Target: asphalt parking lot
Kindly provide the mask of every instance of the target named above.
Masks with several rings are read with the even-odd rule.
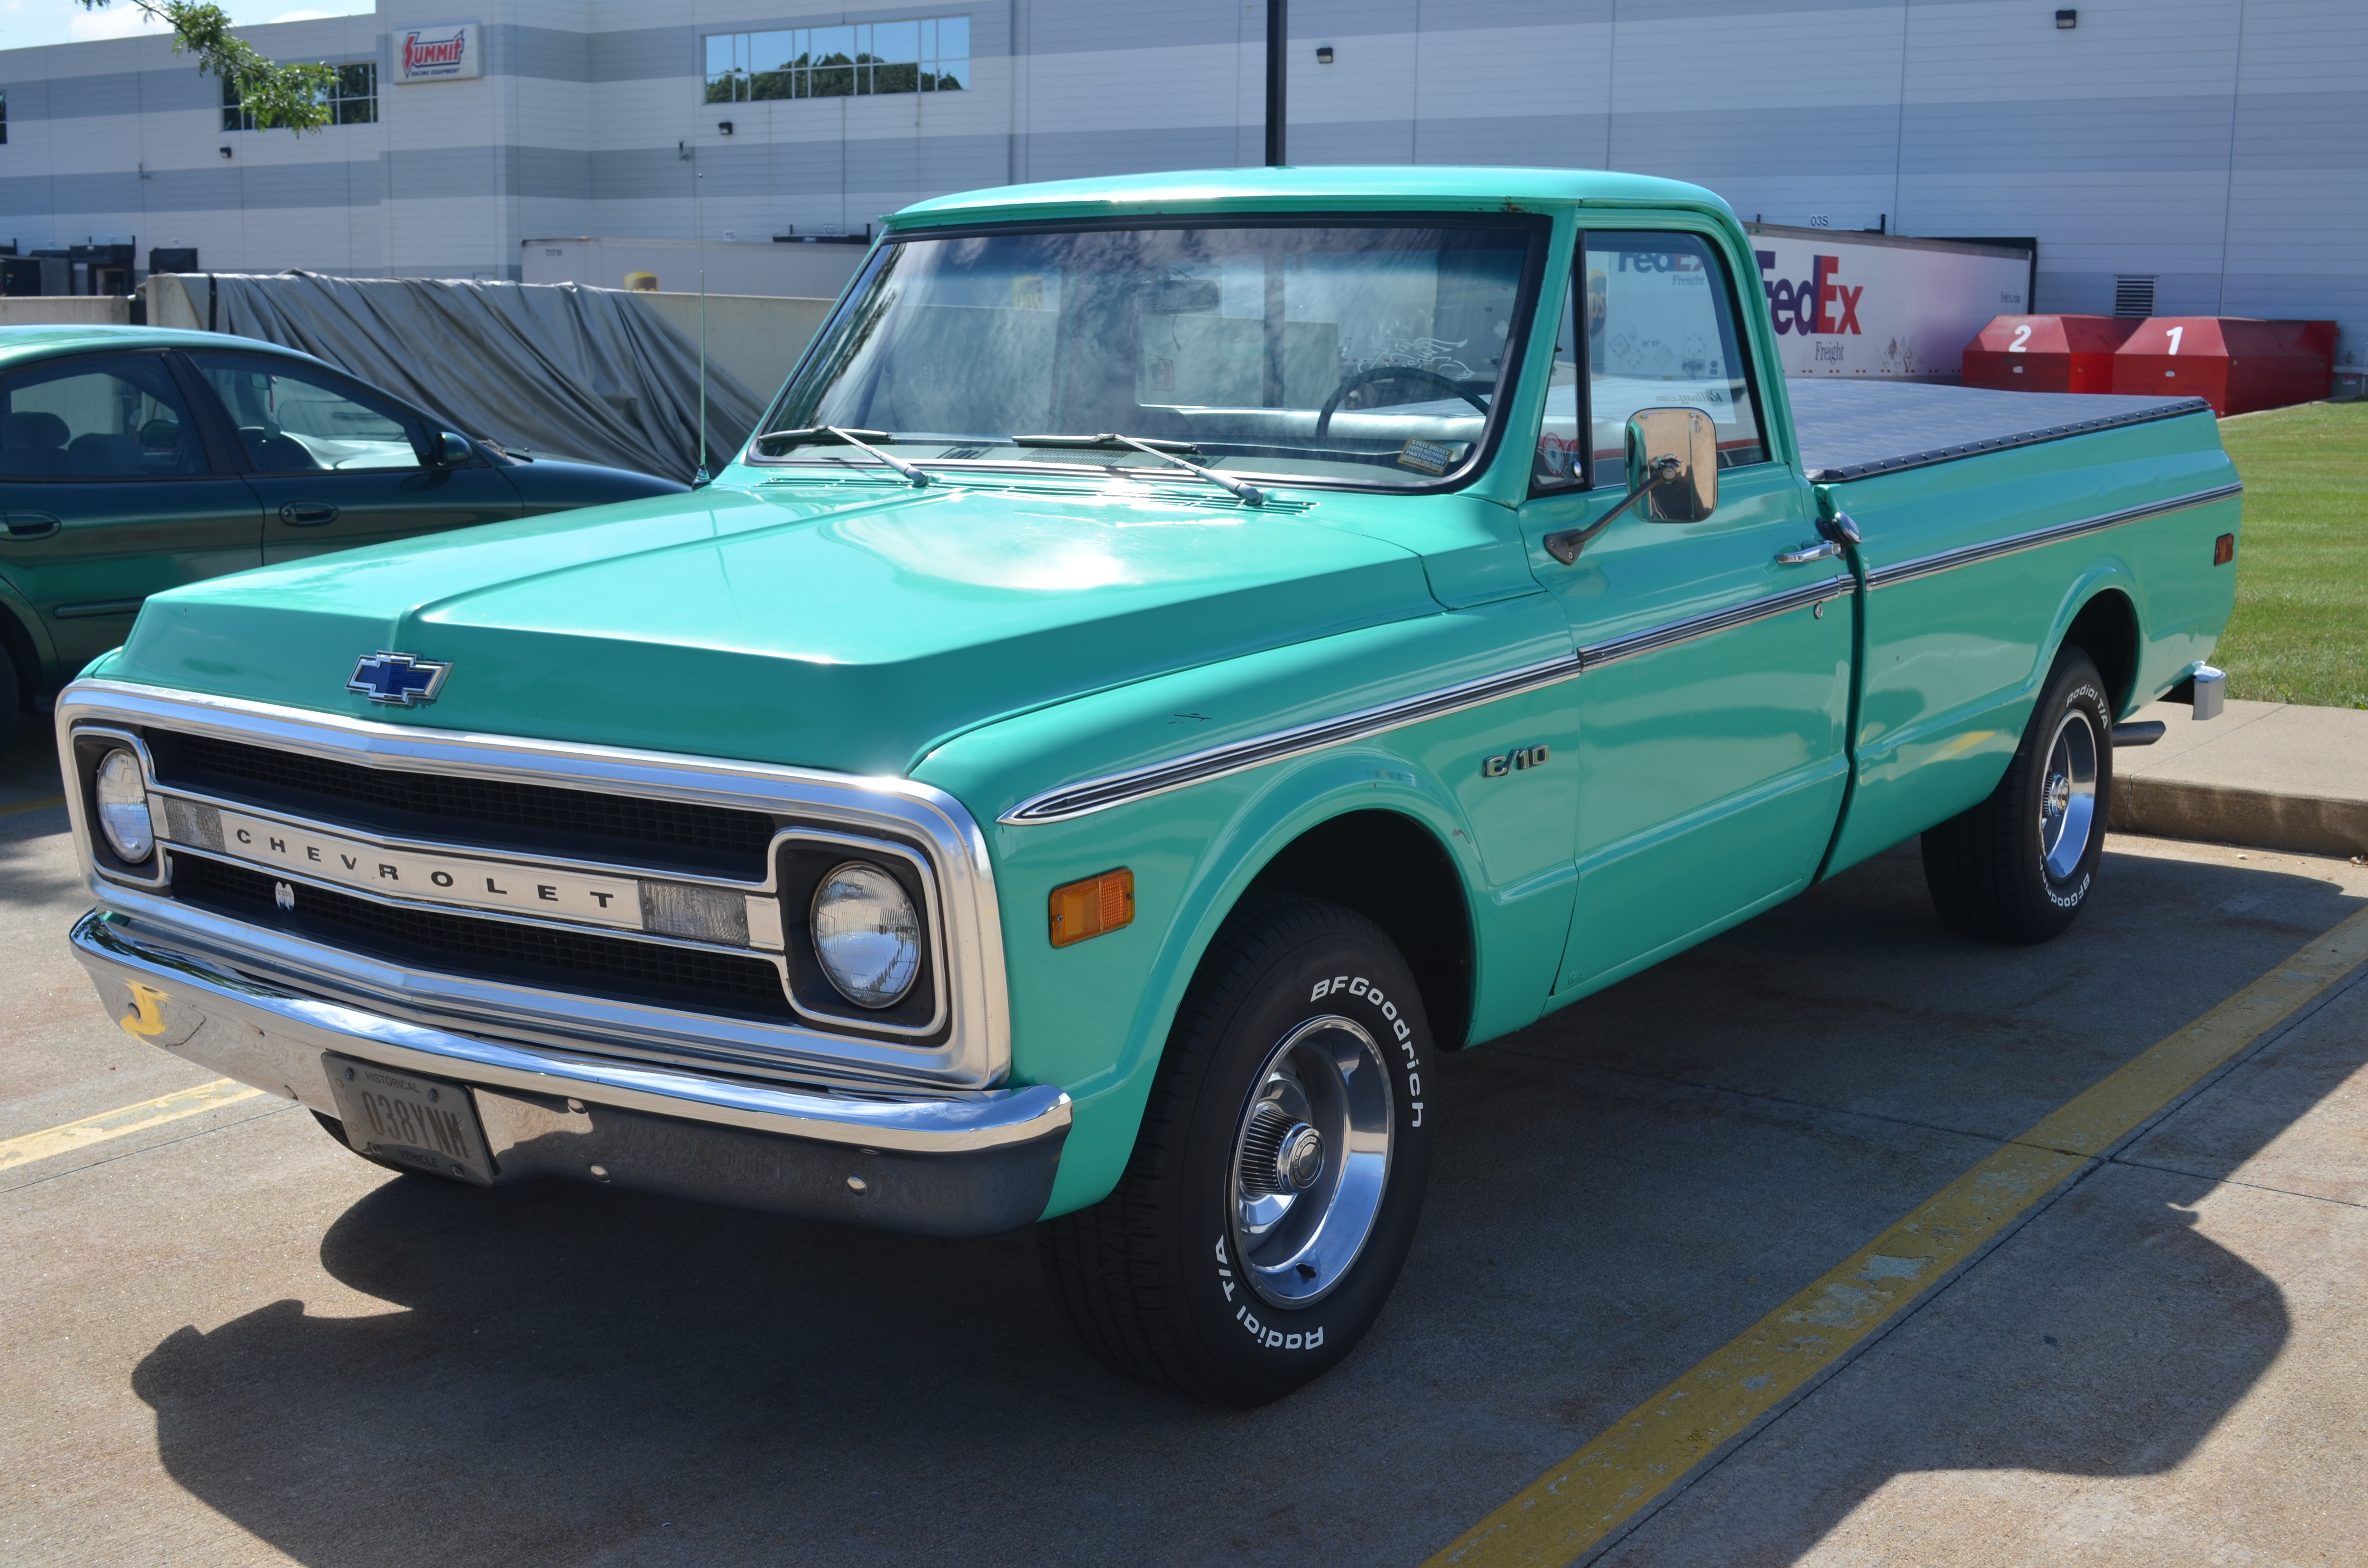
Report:
[[[1510,1039],[1445,1062],[1445,1131],[1422,1231],[1393,1304],[1359,1354],[1300,1396],[1250,1414],[1187,1406],[1108,1376],[1073,1342],[1038,1274],[1032,1235],[950,1244],[870,1234],[558,1184],[484,1192],[389,1174],[335,1145],[302,1110],[257,1096],[0,1168],[0,1558],[13,1563],[1423,1562],[2024,1131],[2368,906],[2368,868],[2292,855],[2116,838],[2093,903],[2066,938],[2035,950],[1969,946],[1930,914],[1912,846],[1870,862],[1739,930]],[[2368,986],[2334,978],[2107,1159],[2093,1162],[1688,1482],[1660,1477],[1650,1511],[1599,1559],[1619,1564],[2356,1563],[2368,1517]],[[134,1040],[103,1016],[62,937],[87,902],[72,861],[47,738],[37,726],[0,763],[0,1143],[204,1084],[211,1075]]]

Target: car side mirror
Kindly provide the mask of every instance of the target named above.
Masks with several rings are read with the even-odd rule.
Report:
[[[1640,410],[1631,417],[1626,427],[1628,488],[1642,494],[1640,509],[1653,522],[1692,523],[1708,519],[1716,508],[1718,485],[1715,433],[1712,420],[1698,409],[1667,407]]]
[[[1548,554],[1565,566],[1574,563],[1583,547],[1631,506],[1639,505],[1647,521],[1686,524],[1708,519],[1717,505],[1716,437],[1712,420],[1698,409],[1666,407],[1639,410],[1626,422],[1627,495],[1587,527],[1548,534],[1542,542]]]
[[[473,449],[465,437],[450,431],[442,431],[434,438],[434,465],[440,467],[455,467],[467,466],[473,459]]]

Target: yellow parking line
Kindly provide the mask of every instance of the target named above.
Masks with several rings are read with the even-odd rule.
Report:
[[[76,1150],[262,1095],[264,1091],[225,1078],[0,1142],[0,1171]]]
[[[0,805],[0,815],[15,814],[62,806],[65,803],[65,797],[62,794]]]
[[[2146,1051],[2004,1145],[1730,1343],[1648,1399],[1429,1560],[1429,1564],[1566,1564],[1598,1545],[1727,1441],[1780,1404],[1917,1299],[2020,1215],[2214,1070],[2235,1056],[2368,958],[2368,909],[2354,915],[2229,998]]]

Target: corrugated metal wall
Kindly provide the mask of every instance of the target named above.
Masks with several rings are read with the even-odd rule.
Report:
[[[1260,0],[934,0],[786,14],[766,0],[498,0],[456,10],[440,0],[383,0],[379,15],[248,29],[275,56],[381,61],[381,122],[309,136],[221,131],[217,90],[154,39],[0,52],[10,141],[0,151],[0,234],[30,244],[136,233],[142,244],[197,244],[209,266],[404,274],[513,276],[520,239],[553,234],[688,235],[694,171],[703,173],[710,237],[863,223],[917,197],[1011,179],[1250,163],[1260,157],[1264,15]],[[1721,192],[1746,217],[1928,234],[2036,234],[2042,243],[2041,308],[2108,312],[2117,275],[2153,276],[2163,312],[2336,315],[2355,355],[2368,334],[2368,9],[2361,0],[2116,0],[2083,6],[2068,31],[2036,0],[1834,0],[1815,7],[1755,0],[1297,0],[1292,60],[1293,161],[1529,164],[1617,167],[1692,179]],[[700,36],[712,32],[959,13],[972,18],[972,87],[967,93],[709,106],[700,93]],[[384,79],[390,33],[465,11],[486,23],[487,80],[400,87]]]

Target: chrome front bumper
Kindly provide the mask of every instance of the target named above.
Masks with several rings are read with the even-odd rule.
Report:
[[[335,1117],[338,1110],[321,1061],[324,1051],[463,1084],[471,1089],[500,1184],[553,1176],[757,1210],[939,1236],[987,1235],[1027,1225],[1042,1214],[1072,1116],[1069,1097],[1056,1086],[1040,1085],[960,1098],[892,1099],[805,1091],[457,1034],[281,989],[232,971],[223,956],[121,915],[95,911],[77,923],[70,940],[108,1008],[128,1032],[224,1075]]]

